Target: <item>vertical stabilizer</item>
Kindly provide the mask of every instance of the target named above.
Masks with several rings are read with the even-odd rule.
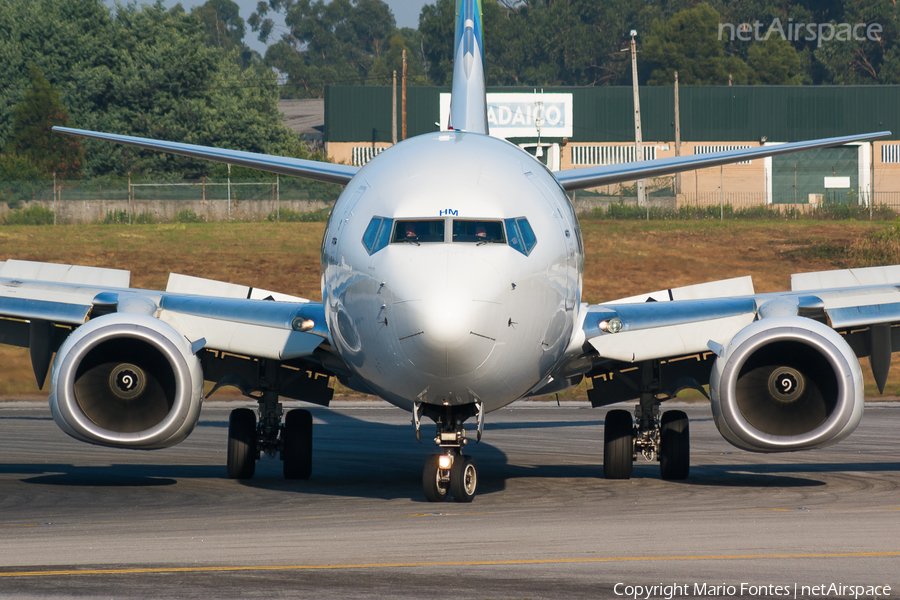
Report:
[[[454,63],[449,124],[452,128],[477,133],[488,134],[484,66],[482,16],[482,0],[456,0],[456,22],[454,56]]]

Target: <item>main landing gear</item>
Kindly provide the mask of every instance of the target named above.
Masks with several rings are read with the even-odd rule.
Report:
[[[229,419],[227,457],[227,474],[230,479],[249,479],[253,477],[257,461],[263,453],[272,458],[279,452],[283,463],[283,471],[285,479],[309,479],[312,468],[312,417],[310,411],[297,409],[288,411],[285,415],[276,391],[264,391],[259,399],[258,420],[256,412],[248,408],[240,408],[233,410]]]
[[[647,461],[659,460],[661,478],[665,480],[682,480],[688,478],[690,467],[689,432],[689,419],[683,411],[673,410],[660,414],[660,400],[655,392],[654,383],[659,381],[654,375],[659,366],[648,362],[644,364],[640,400],[640,404],[636,407],[634,422],[629,411],[618,409],[607,412],[604,429],[604,451],[603,458],[604,476],[608,479],[631,479],[634,462],[640,453]]]
[[[484,416],[483,405],[479,403],[454,406],[437,406],[416,403],[413,414],[417,438],[420,439],[420,422],[422,416],[427,416],[436,422],[437,431],[434,440],[442,451],[427,458],[423,472],[423,489],[426,499],[430,502],[440,502],[446,500],[448,493],[458,502],[470,502],[474,499],[478,480],[477,469],[473,458],[462,453],[462,449],[469,442],[462,424],[471,416],[478,416],[477,442],[479,441],[483,430]]]

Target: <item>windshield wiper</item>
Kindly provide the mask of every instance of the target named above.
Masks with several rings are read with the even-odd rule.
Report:
[[[414,244],[414,245],[418,246],[422,245],[417,241],[412,239],[405,238],[403,241],[410,244]]]

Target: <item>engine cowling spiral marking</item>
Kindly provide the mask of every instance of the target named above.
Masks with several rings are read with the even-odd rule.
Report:
[[[142,370],[133,364],[123,363],[114,368],[111,372],[109,382],[110,388],[118,396],[123,399],[131,399],[140,395],[144,390],[146,382],[146,377]]]
[[[792,368],[783,366],[775,369],[770,375],[768,383],[769,391],[774,399],[784,402],[792,402],[801,396],[805,390],[805,379],[800,372]]]

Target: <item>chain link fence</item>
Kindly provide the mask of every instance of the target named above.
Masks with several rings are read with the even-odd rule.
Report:
[[[593,194],[589,192],[574,192],[569,194],[577,213],[593,218],[608,219],[760,219],[859,219],[882,220],[900,218],[900,192],[877,192],[860,196],[852,192],[832,190],[829,194],[818,195],[813,198],[804,198],[805,202],[794,202],[794,193],[770,194],[763,192],[710,192],[686,193],[677,195],[655,194],[647,196],[646,206],[638,206],[637,197]]]
[[[318,198],[310,197],[309,183],[296,178],[274,177],[254,180],[205,178],[197,180],[154,181],[138,180],[20,181],[0,182],[0,215],[8,222],[7,215],[29,209],[53,211],[55,223],[79,224],[103,222],[165,222],[176,220],[179,215],[194,214],[198,221],[249,220],[281,220],[282,215],[306,214],[324,210],[331,206],[336,195],[332,190]]]

